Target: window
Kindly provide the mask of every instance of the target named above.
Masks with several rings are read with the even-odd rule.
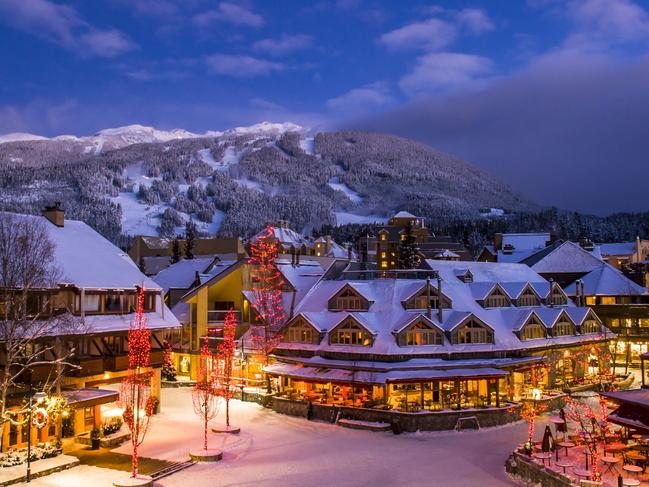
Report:
[[[596,298],[593,296],[587,296],[586,299],[586,305],[589,306],[594,306],[596,303]]]
[[[593,319],[589,319],[585,321],[584,322],[581,327],[581,334],[599,333],[601,330],[599,323],[595,320]]]
[[[536,295],[530,290],[526,290],[525,292],[520,295],[517,302],[519,306],[540,306],[540,301]]]
[[[146,312],[150,312],[155,311],[155,301],[156,297],[155,293],[145,293],[144,296],[144,311]]]
[[[104,296],[104,310],[108,312],[118,312],[122,311],[122,307],[121,296],[118,294],[109,294]]]
[[[13,446],[17,444],[18,442],[18,427],[15,423],[9,422],[9,446]]]
[[[83,307],[84,312],[99,312],[100,308],[100,295],[96,294],[87,294],[87,292],[84,296]],[[76,308],[79,312],[82,310],[81,295],[78,295],[76,299]]]
[[[443,345],[443,338],[441,333],[421,322],[419,322],[409,328],[405,333],[405,344],[410,346],[427,345]]]
[[[563,336],[574,335],[574,326],[568,320],[567,322],[565,319],[555,324],[553,332],[553,336]]]
[[[94,407],[85,407],[84,410],[84,426],[86,430],[86,431],[91,430],[93,429],[95,425],[94,423],[95,415],[94,411]]]
[[[382,241],[386,241],[387,239],[387,235],[386,233],[382,233],[380,236],[380,240]]]
[[[437,290],[431,287],[430,291],[427,292],[425,288],[404,304],[406,309],[428,309],[428,301],[430,298],[430,307],[433,309],[438,309],[440,304],[440,300],[438,296]],[[442,308],[450,308],[451,304],[449,300],[443,297],[442,296],[441,303]]]
[[[309,325],[300,319],[293,324],[288,327],[284,335],[284,341],[294,343],[315,343],[314,338],[314,329]]]
[[[600,297],[600,304],[605,305],[612,305],[616,304],[616,298],[612,296],[604,296]]]
[[[348,319],[333,330],[329,340],[331,344],[357,345],[364,346],[371,346],[372,342],[371,337],[367,331],[351,319]]]
[[[558,289],[555,287],[552,292],[551,297],[551,304],[556,305],[563,305],[567,304],[567,299],[563,292]]]
[[[388,266],[388,262],[386,261],[382,261],[381,263],[381,267],[383,268],[387,268]]]
[[[526,340],[535,339],[546,338],[546,330],[544,325],[543,325],[533,318],[523,327],[522,339]]]
[[[381,258],[385,259],[386,257],[387,259],[387,252],[383,251],[381,253]]]
[[[484,326],[472,320],[471,320],[452,334],[452,343],[457,344],[491,343],[493,343],[494,340],[492,331]]]
[[[484,301],[484,308],[499,307],[509,307],[510,303],[509,298],[502,293],[499,289],[495,289]]]
[[[330,300],[329,308],[335,310],[368,310],[367,302],[359,294],[349,287],[346,287]]]

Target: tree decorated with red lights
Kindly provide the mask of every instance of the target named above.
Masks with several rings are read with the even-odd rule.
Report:
[[[201,348],[200,362],[198,374],[194,389],[192,392],[192,399],[195,413],[199,416],[203,422],[204,432],[204,438],[203,449],[208,451],[208,423],[217,416],[218,410],[218,399],[215,384],[216,380],[214,366],[214,359],[208,345],[208,338],[204,336]]]
[[[251,250],[250,263],[252,267],[252,286],[255,301],[254,305],[257,313],[255,323],[251,328],[251,337],[254,347],[260,355],[264,366],[269,365],[269,356],[280,341],[281,336],[279,331],[285,320],[285,316],[282,297],[283,278],[277,267],[276,262],[278,251],[278,244],[274,236],[273,226],[268,226],[250,246]],[[267,391],[271,393],[270,377],[266,374]]]
[[[567,418],[571,421],[575,423],[585,445],[591,456],[591,466],[592,478],[595,482],[601,480],[602,474],[599,469],[598,452],[599,443],[604,441],[606,431],[608,426],[605,419],[599,418],[593,409],[587,404],[568,397],[565,410]]]
[[[534,439],[535,423],[535,418],[544,412],[547,408],[546,404],[538,402],[541,397],[541,392],[539,388],[547,371],[547,364],[535,364],[530,368],[529,373],[532,398],[524,401],[521,412],[521,418],[528,420],[528,441],[526,445],[527,451],[531,451],[531,447]]]
[[[123,410],[123,419],[130,432],[131,443],[133,448],[132,459],[131,477],[135,478],[138,474],[138,448],[143,442],[150,424],[150,419],[153,414],[156,405],[157,399],[151,395],[151,385],[150,380],[153,373],[148,369],[151,349],[150,342],[150,331],[147,327],[146,319],[143,312],[144,304],[144,287],[138,287],[138,301],[136,315],[130,326],[128,336],[129,358],[129,366],[127,376],[121,385],[119,403]]]
[[[230,427],[230,418],[229,411],[230,399],[234,396],[236,379],[233,375],[235,354],[236,347],[235,342],[235,334],[237,326],[237,321],[234,313],[231,308],[226,314],[223,329],[223,339],[217,348],[217,365],[218,377],[216,385],[216,394],[224,400],[225,404],[226,422],[226,426]]]

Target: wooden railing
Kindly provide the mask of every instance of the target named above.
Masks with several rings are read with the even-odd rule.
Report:
[[[104,357],[79,357],[77,360],[77,364],[80,368],[75,371],[77,375],[82,377],[100,374],[104,372]]]
[[[207,317],[208,323],[221,323],[225,321],[225,317],[228,312],[227,310],[208,310],[208,315]],[[234,310],[234,315],[238,322],[240,322],[241,312],[237,310]]]

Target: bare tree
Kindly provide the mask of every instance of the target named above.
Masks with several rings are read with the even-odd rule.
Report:
[[[24,411],[9,408],[8,403],[12,396],[23,392],[27,382],[31,383],[33,374],[38,371],[38,384],[42,391],[56,387],[66,366],[75,367],[67,361],[74,350],[64,351],[57,336],[79,333],[83,327],[57,302],[57,285],[61,272],[55,264],[55,247],[43,222],[37,218],[4,213],[0,213],[0,368],[2,372],[0,378],[0,430],[4,429],[7,423],[22,424],[25,420]]]

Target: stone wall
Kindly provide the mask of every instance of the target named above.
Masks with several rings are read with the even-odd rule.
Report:
[[[505,470],[515,482],[521,485],[540,485],[544,487],[574,487],[569,478],[563,475],[533,461],[530,457],[518,452],[514,452],[508,459],[505,464]]]
[[[311,407],[310,419],[334,422],[339,418],[376,422],[392,423],[397,420],[401,430],[405,432],[447,430],[455,429],[458,418],[476,417],[481,427],[490,427],[509,423],[520,419],[520,405],[513,405],[506,407],[482,409],[469,409],[458,411],[430,411],[411,413],[388,410],[369,409],[346,407],[339,407],[313,403]],[[270,406],[278,413],[307,418],[309,411],[309,404],[306,402],[274,397]]]

